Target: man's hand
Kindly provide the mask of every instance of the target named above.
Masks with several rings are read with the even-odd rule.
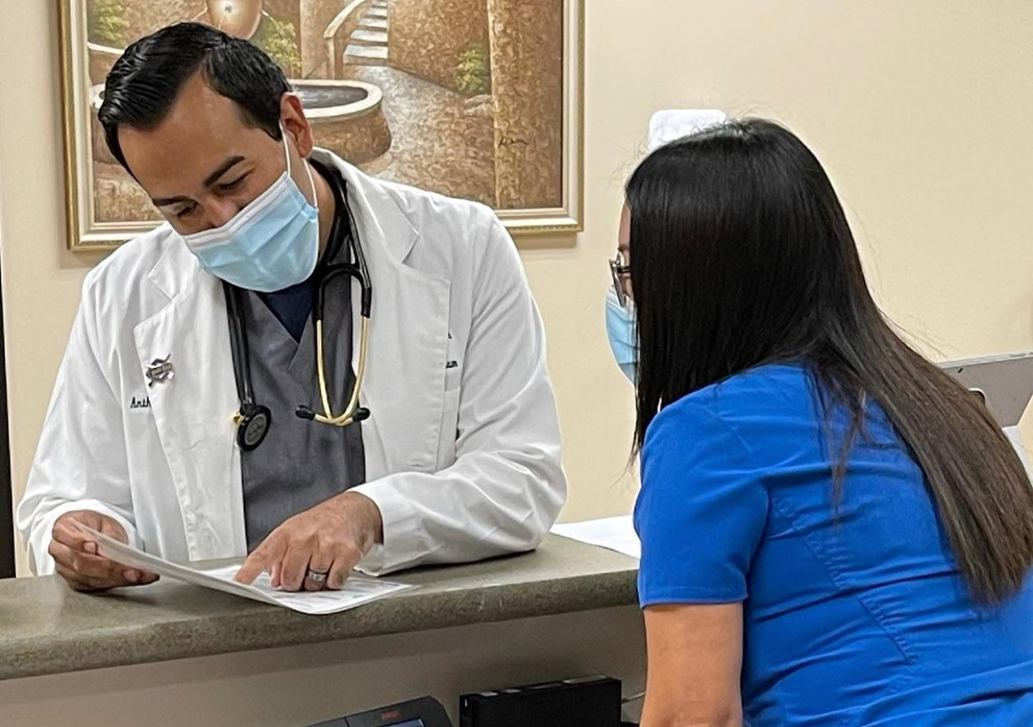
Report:
[[[56,571],[76,591],[100,591],[118,587],[149,584],[159,580],[157,575],[124,566],[99,556],[97,543],[80,529],[80,524],[125,543],[129,542],[127,534],[121,525],[111,517],[96,512],[83,510],[63,514],[54,524],[49,552],[56,562]]]
[[[316,591],[326,588],[337,590],[342,588],[351,571],[376,543],[383,542],[383,525],[380,510],[373,501],[358,493],[345,492],[287,520],[269,535],[249,556],[235,577],[238,582],[250,584],[264,571],[271,571],[273,586],[289,591],[307,590]],[[325,580],[314,580],[308,575],[309,571],[326,575]]]

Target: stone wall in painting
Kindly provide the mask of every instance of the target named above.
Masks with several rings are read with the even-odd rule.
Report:
[[[524,0],[487,0],[489,10],[496,155],[496,190],[500,209],[534,208],[559,206],[562,201],[562,166],[557,162],[563,158],[562,140],[563,84],[563,8],[561,2],[528,2]]]
[[[298,29],[300,38],[300,51],[302,62],[302,78],[333,78],[334,69],[323,36],[328,27],[347,3],[342,0],[300,0],[300,25]]]
[[[392,66],[455,91],[471,96],[487,92],[490,85],[490,70],[487,10],[485,0],[389,0],[389,58]]]

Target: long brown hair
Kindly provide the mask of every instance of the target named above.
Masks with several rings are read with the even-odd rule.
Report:
[[[641,448],[649,425],[659,409],[692,392],[758,365],[779,361],[804,360],[830,401],[849,410],[852,424],[838,448],[839,461],[834,478],[839,488],[851,445],[863,426],[866,399],[880,404],[922,470],[960,570],[976,602],[997,604],[1021,588],[1033,560],[1033,490],[1022,463],[983,403],[910,347],[886,323],[869,292],[850,228],[836,194],[819,161],[794,134],[767,120],[743,120],[729,123],[656,150],[638,167],[626,189],[631,218],[631,278],[635,293],[639,341],[636,443]]]

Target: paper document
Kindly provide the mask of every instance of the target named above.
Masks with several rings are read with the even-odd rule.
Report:
[[[411,587],[410,586],[352,574],[340,591],[327,590],[314,592],[288,592],[272,587],[269,574],[262,573],[250,587],[233,581],[239,565],[207,569],[199,569],[173,563],[129,546],[84,526],[79,527],[97,541],[100,555],[123,565],[144,570],[172,579],[313,615],[323,615],[342,612]]]
[[[603,547],[641,560],[641,545],[633,525],[632,516],[628,515],[574,523],[556,524],[552,529],[551,533],[586,543]]]

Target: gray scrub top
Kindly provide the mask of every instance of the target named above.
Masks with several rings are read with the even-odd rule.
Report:
[[[315,351],[315,326],[310,314],[298,342],[257,294],[250,292],[241,297],[241,310],[247,337],[255,401],[270,408],[272,415],[268,436],[256,450],[241,453],[244,510],[248,552],[254,550],[281,522],[365,481],[364,451],[360,423],[341,428],[299,418],[294,412],[301,403],[321,413]],[[325,361],[330,398],[335,414],[339,414],[347,403],[354,381],[351,365],[352,346],[351,285],[357,285],[350,276],[339,276],[327,284],[324,315]],[[348,245],[341,245],[329,262],[345,262],[350,258]],[[320,276],[318,267],[313,280]]]

